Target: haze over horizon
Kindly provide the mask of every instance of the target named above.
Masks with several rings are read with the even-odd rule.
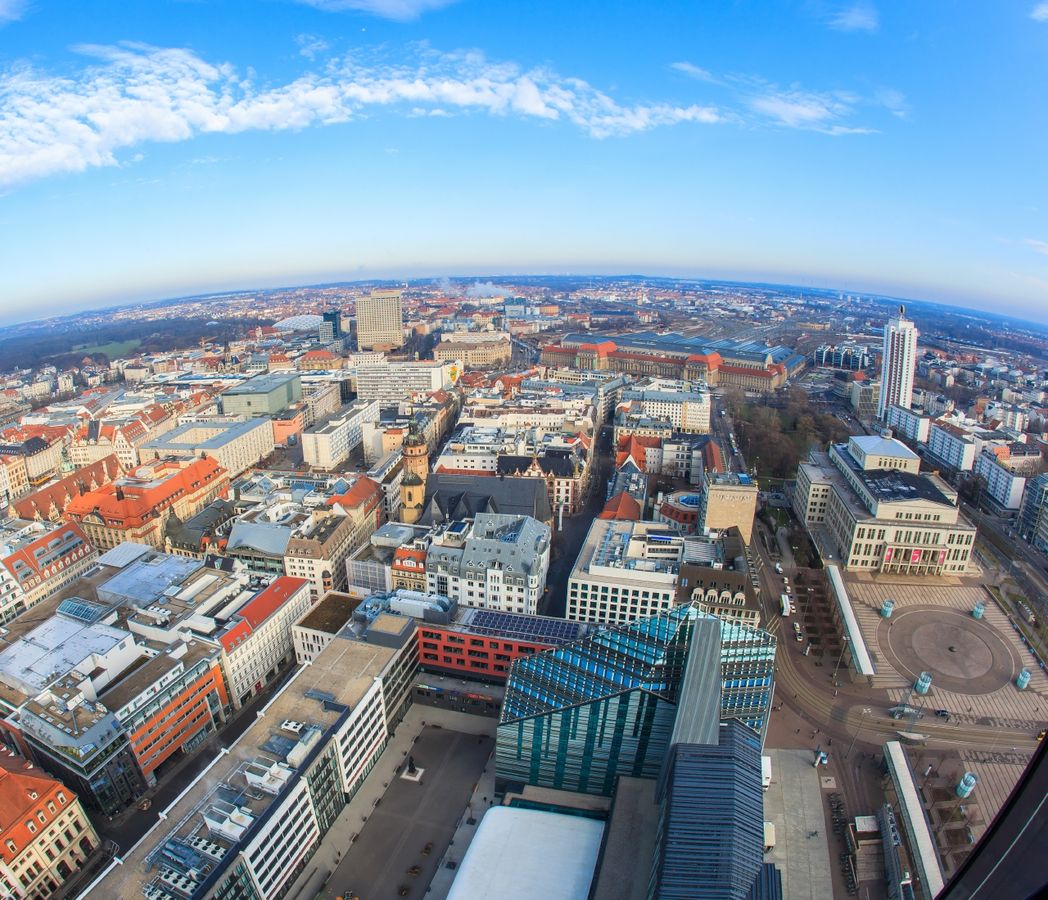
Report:
[[[780,5],[619,4],[611,8],[538,2],[514,9],[472,0],[285,0],[188,3],[163,0],[130,10],[92,2],[0,0],[0,216],[5,246],[0,321],[23,321],[83,309],[220,291],[375,278],[416,278],[458,274],[642,274],[775,283],[927,300],[1036,320],[1048,306],[1048,233],[1044,211],[1048,127],[1040,95],[1048,46],[1048,3],[928,4],[903,9],[876,3],[806,0]]]

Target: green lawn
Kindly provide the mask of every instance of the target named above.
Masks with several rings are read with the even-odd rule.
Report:
[[[122,341],[114,341],[104,344],[73,346],[72,352],[81,352],[87,355],[105,354],[110,360],[121,358],[130,354],[141,345],[141,339],[130,339]]]

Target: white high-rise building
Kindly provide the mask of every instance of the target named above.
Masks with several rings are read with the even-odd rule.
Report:
[[[918,332],[913,322],[905,318],[905,307],[900,305],[898,315],[890,318],[884,330],[881,388],[878,406],[878,418],[884,420],[888,407],[895,405],[907,410],[911,407],[916,360]]]
[[[398,348],[404,344],[401,292],[397,290],[373,290],[370,297],[358,299],[356,306],[357,333],[358,350],[385,350]]]

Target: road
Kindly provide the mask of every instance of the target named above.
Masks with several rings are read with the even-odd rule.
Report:
[[[266,704],[295,671],[293,665],[263,692],[250,700],[222,730],[214,734],[191,754],[180,759],[144,797],[150,800],[150,808],[144,812],[135,804],[107,821],[99,814],[92,819],[101,837],[115,842],[121,854],[127,852],[157,821],[161,812],[184,790],[189,783],[214,762],[217,752],[231,745],[256,721],[256,711]]]
[[[593,521],[603,508],[612,463],[611,450],[611,426],[603,426],[595,445],[597,456],[595,462],[596,468],[590,482],[591,489],[583,509],[579,514],[564,519],[562,528],[554,534],[553,545],[547,576],[548,591],[539,603],[538,614],[560,617],[564,616],[566,609],[567,582],[586,536]]]

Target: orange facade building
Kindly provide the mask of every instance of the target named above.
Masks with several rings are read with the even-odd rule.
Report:
[[[216,460],[206,457],[193,460],[168,459],[137,467],[124,476],[74,498],[66,505],[66,517],[80,525],[92,544],[102,552],[130,540],[161,549],[164,544],[164,527],[171,514],[185,521],[216,499],[228,496],[229,474]]]

